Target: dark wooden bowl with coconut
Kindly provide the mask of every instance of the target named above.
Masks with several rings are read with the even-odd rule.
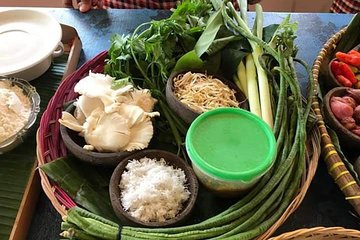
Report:
[[[122,222],[132,226],[161,227],[176,226],[181,225],[190,216],[195,204],[199,187],[197,179],[191,167],[181,158],[173,153],[161,150],[149,149],[142,150],[126,158],[115,168],[110,181],[109,191],[112,206],[116,214]]]

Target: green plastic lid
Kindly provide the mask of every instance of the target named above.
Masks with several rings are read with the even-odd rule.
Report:
[[[264,174],[271,166],[276,154],[276,141],[271,129],[264,121],[255,115],[245,110],[238,108],[218,108],[202,114],[193,121],[186,135],[186,149],[189,156],[193,163],[206,173],[224,180],[239,180],[244,182],[248,182]]]

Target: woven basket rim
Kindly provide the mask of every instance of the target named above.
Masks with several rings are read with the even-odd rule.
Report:
[[[56,101],[59,94],[67,94],[68,90],[73,86],[74,83],[81,79],[75,79],[89,72],[90,69],[99,67],[99,65],[103,65],[103,61],[108,52],[104,51],[83,65],[75,72],[67,77],[62,83],[53,97],[50,101],[47,108],[42,117],[39,129],[37,135],[37,149],[38,165],[40,166],[46,163],[51,155],[51,148],[45,152],[44,143],[39,139],[41,138],[45,139],[51,137],[52,134],[51,127],[54,127],[56,120],[52,119],[46,119],[50,113],[52,113],[60,110],[63,104]],[[307,167],[302,179],[301,185],[296,195],[285,211],[277,221],[264,233],[257,239],[268,239],[285,221],[298,207],[304,198],[316,171],[320,154],[320,136],[317,128],[314,128],[309,137],[307,158],[305,159]],[[39,168],[42,188],[54,207],[62,217],[66,215],[66,207],[60,203],[56,196],[56,186],[53,185],[45,173]],[[43,123],[47,121],[48,125]],[[53,148],[59,146],[50,146]]]
[[[335,148],[328,133],[323,116],[322,117],[320,99],[317,93],[313,99],[313,108],[319,120],[317,124],[321,135],[321,141],[323,158],[328,169],[329,173],[339,187],[342,192],[344,193],[345,197],[354,208],[358,215],[360,215],[360,186],[356,182],[348,170]],[[344,27],[330,38],[328,40],[320,51],[318,55],[313,64],[312,73],[315,85],[316,85],[315,89],[318,89],[319,83],[319,76],[321,67],[324,61],[328,55],[333,53],[337,44],[341,39],[344,34],[345,34],[347,27]]]
[[[300,229],[290,232],[284,233],[278,236],[270,238],[269,240],[297,239],[301,238],[302,239],[307,238],[314,237],[314,239],[326,239],[330,236],[334,236],[339,237],[343,240],[345,236],[346,237],[354,239],[359,239],[360,237],[360,231],[355,229],[349,229],[341,227],[316,227],[312,228],[304,228]]]

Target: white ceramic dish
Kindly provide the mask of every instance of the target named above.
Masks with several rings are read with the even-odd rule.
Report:
[[[63,46],[61,42],[62,34],[62,30],[60,24],[51,16],[43,12],[27,9],[13,9],[0,12],[0,75],[22,78],[28,80],[32,80],[43,74],[50,66],[53,57],[60,56],[63,52]]]

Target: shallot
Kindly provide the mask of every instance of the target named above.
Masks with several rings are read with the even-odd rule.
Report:
[[[360,105],[356,106],[354,110],[353,117],[355,119],[356,123],[360,124]]]
[[[357,103],[360,103],[360,89],[355,89],[349,88],[347,89],[348,95],[348,96],[352,97]]]
[[[330,102],[330,106],[333,113],[338,120],[344,119],[344,118],[348,117],[352,117],[354,110],[350,104],[343,100],[342,99],[341,97],[332,97]]]
[[[355,134],[359,136],[360,136],[360,126],[356,125],[357,126],[353,129],[351,131]]]
[[[350,96],[344,96],[343,98],[342,96],[342,101],[349,104],[352,108],[354,108],[358,105],[354,98]]]
[[[346,129],[351,130],[355,128],[356,126],[356,125],[355,121],[353,117],[346,117],[340,120],[341,123]]]

